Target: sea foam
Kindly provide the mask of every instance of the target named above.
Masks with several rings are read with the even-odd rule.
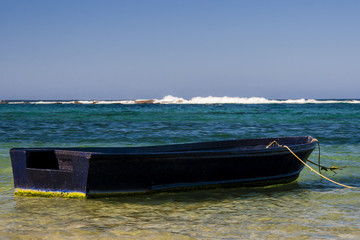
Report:
[[[226,96],[222,97],[216,97],[212,96],[204,97],[194,97],[190,99],[187,99],[170,95],[168,95],[160,99],[147,99],[125,100],[66,100],[68,101],[61,100],[57,101],[51,100],[33,100],[27,101],[21,100],[7,101],[3,101],[0,103],[13,104],[335,104],[342,103],[355,104],[359,104],[360,100],[356,99],[343,99],[307,99],[303,98],[299,99],[269,99],[262,97],[230,97]]]
[[[244,97],[226,97],[228,96],[220,97],[215,97],[211,96],[205,97],[194,97],[188,100],[181,98],[169,95],[159,100],[155,100],[155,103],[166,104],[325,104],[346,103],[359,104],[360,100],[327,100],[305,99],[304,98],[298,99],[284,99],[280,100],[263,98],[264,97],[252,97],[248,98]]]

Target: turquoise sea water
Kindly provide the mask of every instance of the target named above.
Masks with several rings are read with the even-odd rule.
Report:
[[[0,239],[112,239],[116,238],[125,239],[360,239],[360,103],[337,103],[295,104],[282,103],[270,104],[0,104]],[[73,199],[30,197],[14,197],[13,192],[13,182],[9,151],[12,147],[69,147],[92,146],[137,146],[265,137],[298,136],[310,135],[320,140],[322,165],[343,167],[335,173],[325,172],[326,176],[341,183],[359,188],[347,189],[321,179],[309,170],[305,168],[297,181],[290,184],[261,188],[237,188],[208,190],[177,193],[165,193],[134,197],[93,199]],[[309,159],[317,160],[317,149]]]

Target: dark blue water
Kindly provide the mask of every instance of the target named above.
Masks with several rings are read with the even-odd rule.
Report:
[[[0,236],[6,238],[35,236],[37,238],[84,238],[176,239],[243,239],[253,238],[356,239],[360,237],[360,189],[346,189],[321,179],[306,168],[295,183],[264,188],[244,189],[223,189],[182,193],[155,194],[144,197],[81,200],[54,198],[14,197],[9,149],[14,147],[138,146],[249,138],[311,135],[320,141],[321,147],[322,164],[330,166],[334,165],[343,168],[335,172],[325,172],[326,176],[343,184],[360,187],[360,104],[343,103],[309,104],[215,104],[209,105],[193,104],[134,104],[130,105],[118,104],[0,104]],[[316,160],[318,151],[314,151],[310,159]]]

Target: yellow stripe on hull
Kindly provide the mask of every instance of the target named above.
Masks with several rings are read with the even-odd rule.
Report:
[[[20,196],[31,196],[50,197],[55,197],[74,198],[87,198],[87,196],[85,193],[77,192],[68,192],[48,191],[35,190],[27,189],[17,189],[19,188],[15,189],[15,195]]]

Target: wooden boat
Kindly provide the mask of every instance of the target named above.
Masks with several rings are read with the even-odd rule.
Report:
[[[94,148],[14,148],[10,150],[14,178],[15,194],[20,195],[35,195],[73,197],[93,197],[164,191],[172,191],[202,188],[244,186],[263,186],[282,183],[287,183],[297,179],[304,165],[286,149],[276,145],[266,148],[273,140],[282,145],[287,145],[298,156],[305,161],[314,149],[316,144],[311,136],[302,137],[268,138],[222,141],[159,146],[139,147],[105,148],[98,147]]]

